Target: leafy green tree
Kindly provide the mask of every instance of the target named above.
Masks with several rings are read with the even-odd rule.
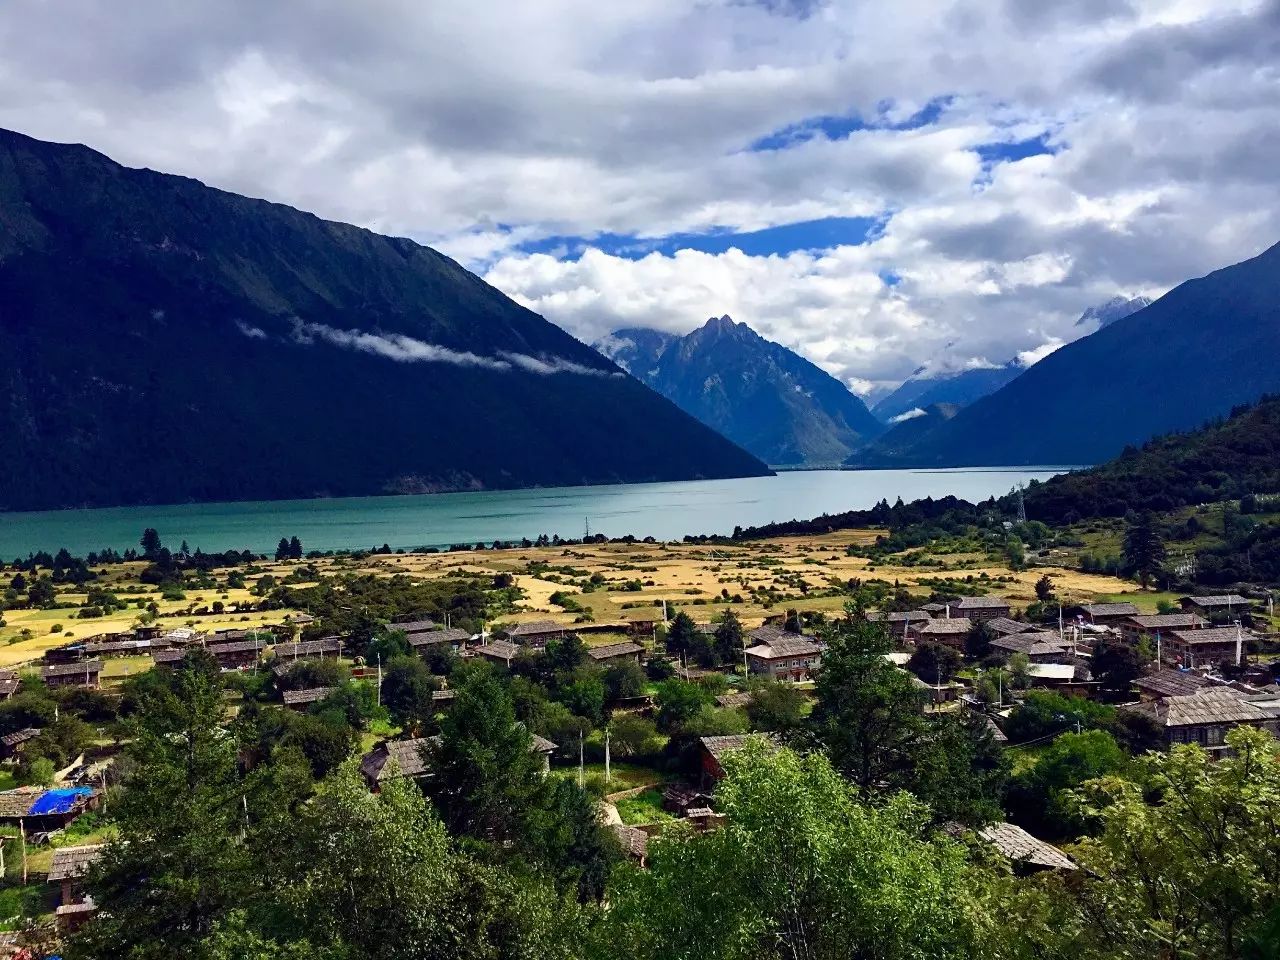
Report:
[[[650,842],[648,871],[624,870],[610,896],[611,907],[600,929],[600,955],[627,960],[757,960],[860,957],[967,957],[975,954],[982,925],[969,896],[969,870],[959,846],[925,839],[925,816],[917,804],[901,794],[882,805],[865,805],[819,753],[802,758],[787,750],[770,752],[757,743],[725,759],[727,775],[717,789],[717,804],[728,817],[723,829],[703,834],[674,830]]]
[[[1159,527],[1153,514],[1144,513],[1126,527],[1123,544],[1123,553],[1126,566],[1136,574],[1142,588],[1146,589],[1149,581],[1163,569],[1166,557],[1166,552],[1163,533]]]
[[[289,542],[287,538],[282,537],[278,543],[275,552],[274,557],[276,561],[282,561],[288,559],[290,554],[289,547]]]
[[[1071,697],[1050,691],[1031,691],[1010,716],[1004,728],[1011,741],[1020,742],[1074,729],[1112,729],[1116,723],[1116,712],[1115,708],[1079,697]]]
[[[755,729],[782,733],[797,730],[804,724],[805,693],[794,684],[770,679],[763,679],[753,684],[751,698],[746,708],[748,718]]]
[[[616,714],[610,723],[611,747],[620,756],[638,756],[657,752],[661,743],[655,724],[647,718],[633,714]]]
[[[922,709],[922,700],[907,673],[894,667],[884,656],[892,647],[883,625],[867,621],[859,612],[849,608],[844,617],[828,625],[824,633],[827,646],[816,685],[817,702],[810,716],[809,728],[836,768],[864,792],[905,786],[915,755],[929,735]]]
[[[603,724],[606,692],[602,671],[595,669],[579,670],[572,680],[563,687],[559,699],[575,714],[585,718],[595,725]]]
[[[419,658],[409,656],[393,658],[386,667],[382,686],[382,699],[393,720],[402,727],[416,733],[434,726],[435,707],[432,695],[439,683]]]
[[[245,846],[232,840],[267,796],[259,796],[254,783],[239,776],[235,741],[220,729],[223,710],[221,692],[208,676],[196,671],[175,672],[176,715],[166,708],[156,715],[144,709],[136,721],[130,754],[136,771],[111,809],[123,842],[110,842],[89,878],[89,889],[100,909],[78,937],[70,956],[81,958],[155,958],[194,954],[199,943],[212,932],[219,919],[243,896],[254,875],[253,857]]]
[[[965,637],[965,653],[969,658],[980,659],[985,657],[991,652],[991,642],[994,638],[991,628],[984,622],[975,622]]]
[[[1002,806],[1011,770],[1011,763],[1004,749],[995,741],[991,728],[984,717],[971,711],[958,713],[932,714],[927,718],[928,736],[916,753],[905,783],[907,789],[928,806],[935,823],[959,822],[977,826],[1002,819]]]
[[[1057,738],[1041,752],[1033,766],[1021,772],[1011,784],[1009,799],[1010,814],[1018,822],[1037,835],[1055,838],[1074,838],[1086,831],[1087,825],[1082,818],[1072,792],[1088,781],[1121,772],[1129,759],[1110,734],[1100,730],[1089,730],[1079,734],[1067,733]]]
[[[365,648],[365,660],[366,664],[388,663],[394,658],[402,656],[411,656],[413,652],[406,633],[393,627],[379,627],[374,631]]]
[[[628,660],[610,666],[604,671],[603,680],[605,685],[607,702],[612,707],[621,701],[642,696],[648,683],[643,668],[636,662]]]
[[[542,803],[531,807],[522,844],[555,874],[559,888],[573,894],[581,903],[598,902],[604,898],[607,881],[620,856],[618,844],[602,822],[594,800],[574,782],[560,777],[547,784]]]
[[[654,698],[657,709],[656,722],[659,729],[668,732],[676,730],[714,701],[707,689],[697,683],[674,677],[658,684]]]
[[[926,682],[932,684],[949,682],[962,667],[963,661],[959,653],[949,646],[933,642],[919,643],[907,663],[907,669]]]
[[[1103,640],[1094,646],[1092,661],[1092,671],[1100,683],[1101,688],[1109,693],[1124,695],[1129,694],[1133,683],[1142,675],[1143,663],[1139,650],[1133,645],[1121,641]]]
[[[1026,689],[1030,684],[1032,679],[1031,662],[1027,654],[1020,652],[1016,652],[1009,657],[1005,667],[1009,678],[1010,685],[1017,689]]]
[[[143,550],[143,555],[146,560],[155,560],[162,548],[161,539],[156,529],[152,528],[146,528],[141,537],[139,543]]]
[[[783,627],[784,631],[798,634],[803,632],[803,625],[798,611],[794,609],[788,609],[784,620]]]
[[[1215,760],[1197,745],[1177,746],[1167,753],[1149,753],[1135,760],[1126,779],[1112,776],[1088,784],[1083,792],[1086,815],[1100,819],[1102,830],[1074,849],[1090,880],[1079,889],[1079,902],[1089,940],[1100,956],[1202,958],[1218,960],[1239,957],[1246,944],[1254,950],[1274,919],[1280,893],[1280,746],[1269,734],[1243,726],[1226,735],[1230,754]]]

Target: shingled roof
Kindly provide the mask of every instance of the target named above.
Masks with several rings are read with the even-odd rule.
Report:
[[[592,660],[601,661],[624,656],[634,656],[642,653],[644,649],[641,645],[628,641],[623,641],[617,643],[588,647],[587,654]]]
[[[1246,699],[1244,693],[1229,687],[1210,687],[1185,695],[1168,696],[1152,702],[1126,708],[1151,714],[1162,727],[1176,727],[1221,724],[1259,724],[1274,719],[1272,714]]]
[[[341,637],[332,636],[314,640],[279,644],[273,648],[273,655],[275,659],[291,659],[328,653],[339,654],[344,646]]]
[[[1010,605],[1009,601],[1003,597],[981,596],[972,596],[970,597],[963,597],[950,603],[949,607],[960,611],[988,609],[1007,609]]]
[[[1037,629],[1034,625],[1018,621],[1005,617],[996,617],[986,622],[986,627],[993,633],[1003,636],[1007,636],[1031,631]]]
[[[381,782],[394,776],[405,777],[420,777],[428,771],[426,755],[431,747],[439,744],[441,737],[433,737],[386,741],[364,756],[360,765],[361,773],[371,782]],[[532,735],[530,749],[532,753],[549,754],[557,748],[556,744],[538,735]],[[396,771],[393,775],[391,763],[394,759]]]
[[[1079,609],[1091,616],[1134,616],[1140,614],[1139,608],[1131,602],[1116,602],[1112,603],[1083,604]]]
[[[534,637],[571,632],[571,628],[551,621],[536,621],[526,623],[516,624],[505,631],[509,638],[515,640],[528,637]]]
[[[1059,849],[1033,836],[1019,826],[1007,823],[996,823],[978,830],[978,835],[991,844],[1004,856],[1015,863],[1039,867],[1071,871],[1077,869],[1076,864]]]
[[[1141,691],[1157,697],[1179,696],[1192,694],[1211,685],[1210,681],[1201,674],[1193,671],[1183,671],[1172,669],[1162,669],[1134,680],[1133,685]]]
[[[764,660],[803,656],[812,656],[821,653],[821,648],[810,639],[798,634],[780,632],[774,639],[760,642],[746,650],[746,654]]]
[[[1193,613],[1142,615],[1130,617],[1128,622],[1142,630],[1153,631],[1161,630],[1192,629],[1208,626],[1208,622],[1198,615]]]
[[[1035,631],[998,637],[990,641],[990,647],[1010,653],[1022,653],[1028,655],[1046,655],[1065,654],[1070,650],[1070,644],[1066,642],[1056,633],[1045,631]]]
[[[82,662],[46,665],[41,668],[41,675],[45,678],[53,677],[90,675],[100,673],[103,666],[102,660],[90,660]]]
[[[284,691],[282,698],[285,706],[298,706],[317,702],[323,700],[335,691],[337,687],[326,686],[305,689],[291,690]]]
[[[718,763],[722,762],[724,756],[730,752],[744,748],[754,738],[762,740],[770,750],[776,750],[780,745],[776,736],[772,734],[751,733],[746,734],[711,736],[700,737],[700,742],[707,751]]]
[[[59,882],[83,877],[89,869],[100,857],[105,847],[103,844],[65,847],[54,850],[48,877],[48,882]]]
[[[952,636],[960,634],[966,634],[972,629],[973,623],[966,617],[956,617],[954,618],[941,618],[933,619],[916,628],[916,635],[925,638],[932,636]]]
[[[1230,608],[1251,606],[1251,601],[1247,598],[1237,594],[1230,594],[1226,595],[1211,595],[1186,597],[1182,599],[1202,608],[1214,608],[1223,607]]]
[[[412,648],[442,644],[462,644],[471,638],[471,634],[464,630],[456,628],[438,628],[410,633],[406,636]]]

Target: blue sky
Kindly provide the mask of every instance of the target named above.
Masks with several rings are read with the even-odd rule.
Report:
[[[942,6],[931,0],[660,0],[638,4],[477,0],[460,6],[381,0],[378,5],[197,0],[193,3],[12,0],[0,6],[0,125],[46,139],[87,143],[126,164],[163,170],[433,245],[588,343],[624,325],[683,332],[725,313],[799,352],[863,394],[889,389],[921,365],[933,373],[1046,352],[1089,330],[1075,323],[1085,309],[1119,295],[1158,295],[1183,280],[1253,255],[1280,239],[1280,104],[1274,42],[1280,31],[1280,0],[954,0]]]

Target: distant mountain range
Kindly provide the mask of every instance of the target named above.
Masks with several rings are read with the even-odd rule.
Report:
[[[740,476],[768,473],[764,464],[619,370],[613,363],[433,250],[274,204],[211,189],[191,179],[126,168],[83,146],[55,145],[0,130],[0,510],[192,501],[262,499]]]
[[[884,432],[885,428],[844,384],[787,348],[758,336],[750,327],[726,317],[713,318],[687,336],[679,337],[646,329],[620,329],[596,344],[596,348],[693,416],[769,464],[787,466],[838,464],[862,444]]]
[[[998,367],[982,367],[937,375],[928,375],[921,369],[898,388],[875,404],[871,410],[878,418],[890,423],[896,418],[915,409],[924,409],[936,404],[952,404],[962,408],[1000,389],[1024,372],[1029,366],[1015,358]],[[1127,298],[1118,296],[1103,304],[1087,309],[1076,322],[1076,327],[1102,328],[1149,305],[1151,301],[1145,297]]]
[[[1154,436],[1192,427],[1280,387],[1280,248],[1279,244],[1255,258],[1180,285],[1159,300],[1127,316],[1105,323],[1099,330],[1057,350],[1000,389],[923,432],[903,448],[890,451],[870,447],[852,457],[850,464],[866,466],[998,465],[1098,463]]]

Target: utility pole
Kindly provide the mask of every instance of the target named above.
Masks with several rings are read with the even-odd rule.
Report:
[[[579,732],[579,759],[578,782],[579,787],[583,788],[585,784],[584,764],[583,733],[580,727]]]
[[[606,786],[611,781],[611,762],[610,739],[610,728],[606,724],[605,731],[605,780]]]
[[[381,699],[380,699],[382,679],[381,652],[378,650],[377,657],[377,679],[376,700],[377,706],[381,707]]]

